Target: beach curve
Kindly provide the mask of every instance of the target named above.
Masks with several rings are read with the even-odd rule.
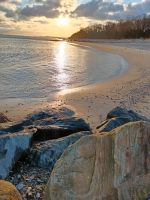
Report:
[[[71,90],[67,90],[59,93],[55,98],[51,99],[47,102],[40,102],[35,104],[17,105],[12,105],[7,114],[12,120],[18,120],[24,117],[29,113],[38,109],[42,109],[46,107],[58,107],[66,105],[72,107],[84,118],[90,123],[93,129],[103,120],[107,112],[116,106],[126,107],[129,109],[133,109],[143,115],[148,116],[150,115],[149,107],[150,103],[149,96],[149,81],[150,69],[149,65],[150,57],[150,51],[148,51],[137,49],[133,49],[126,47],[104,44],[89,42],[78,42],[77,44],[86,46],[110,53],[117,54],[123,57],[128,62],[129,66],[127,70],[124,73],[114,77],[113,78],[102,83],[98,83],[91,85],[84,86],[76,89]],[[3,111],[7,108],[1,108],[1,111]]]
[[[150,59],[150,51],[125,47],[116,46],[112,44],[103,44],[91,42],[80,42],[76,43],[79,44],[94,48],[111,53],[114,53],[119,55],[126,59],[128,63],[128,69],[124,73],[114,77],[114,78],[107,81],[103,83],[99,83],[69,91],[69,90],[62,93],[58,98],[62,98],[64,103],[68,105],[73,106],[79,114],[80,113],[92,126],[95,130],[96,125],[100,123],[104,118],[110,109],[116,106],[120,106],[130,108],[128,109],[133,109],[145,116],[149,117],[150,113],[149,107],[150,103],[150,97],[149,99],[150,91],[150,84],[149,80],[150,74],[150,69],[149,65]]]

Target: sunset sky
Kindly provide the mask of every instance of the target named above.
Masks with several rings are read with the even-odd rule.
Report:
[[[0,0],[0,33],[3,34],[35,35],[36,36],[42,35],[51,36],[58,36],[67,37],[81,28],[91,24],[100,22],[104,23],[108,20],[117,20],[121,19],[132,18],[146,14],[150,14],[150,0]]]

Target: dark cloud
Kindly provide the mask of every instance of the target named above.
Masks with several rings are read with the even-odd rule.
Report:
[[[139,16],[141,15],[150,13],[150,0],[146,0],[142,2],[134,5],[129,4],[127,7],[127,9],[125,13],[124,14],[126,18],[128,16],[135,17],[139,15]]]
[[[0,0],[0,12],[3,12],[7,18],[16,18],[17,12],[16,8],[20,5],[20,1],[18,0]]]
[[[27,6],[20,10],[20,18],[27,18],[36,17],[40,17],[44,16],[48,18],[54,18],[58,16],[59,15],[59,11],[58,9],[61,5],[61,1],[59,0],[45,0],[47,1],[41,0],[35,0],[36,3],[38,3],[31,6]]]
[[[31,5],[26,5],[26,6],[22,8],[21,6],[16,7],[16,10],[12,9],[10,8],[12,7],[7,8],[3,6],[2,2],[10,3],[10,1],[11,0],[0,0],[0,11],[4,12],[6,17],[11,18],[17,19],[18,21],[21,20],[27,20],[33,17],[40,17],[44,16],[48,18],[54,18],[58,16],[59,14],[59,9],[58,9],[61,5],[61,0],[34,0],[34,5],[32,0],[30,4]],[[20,3],[16,0],[12,1],[11,2],[17,5],[18,4]]]
[[[66,14],[70,14],[70,16],[75,17],[84,17],[88,19],[103,20],[116,20],[123,19],[132,18],[149,13],[150,11],[150,0],[141,1],[140,3],[126,5],[125,7],[122,3],[116,3],[120,1],[116,1],[92,0],[84,4],[80,4],[74,11],[70,13],[67,2],[70,2],[69,7],[72,3],[72,0],[67,1],[61,0],[33,0],[29,1],[28,5],[21,4],[22,1],[18,0],[0,0],[0,11],[4,13],[7,18],[11,18],[15,20],[15,21],[24,20],[28,20],[34,17],[39,17],[54,18],[59,16],[62,12]],[[12,6],[6,6],[7,3]],[[14,7],[15,5],[16,9],[14,9],[13,5]]]
[[[71,13],[74,14],[78,16],[78,17],[82,16],[86,17],[90,17],[94,14],[95,10],[96,12],[99,6],[99,2],[97,1],[90,1],[92,2],[87,2],[89,3],[79,5],[74,12]]]
[[[10,0],[0,0],[0,3],[8,2]]]
[[[0,0],[0,4],[5,3],[9,3],[17,5],[21,4],[20,3],[20,1],[18,0]]]
[[[121,4],[113,2],[105,2],[102,0],[94,0],[89,2],[88,3],[79,5],[72,13],[72,16],[77,17],[87,17],[92,19],[101,20],[116,20],[123,19],[132,18],[144,15],[144,14],[148,14],[150,11],[150,0],[146,0],[136,4],[130,4],[126,6],[126,9],[123,4]]]
[[[58,16],[59,15],[59,11],[55,8],[51,9],[46,5],[38,5],[31,7],[27,6],[21,10],[20,10],[19,14],[21,18],[25,18],[38,17],[44,16],[48,18],[54,18]]]
[[[15,11],[11,10],[13,9],[7,8],[5,7],[0,4],[0,11],[5,13],[5,16],[9,18],[13,17],[11,18],[15,17],[16,13],[15,15]]]

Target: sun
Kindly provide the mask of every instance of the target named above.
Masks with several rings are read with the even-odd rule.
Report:
[[[68,26],[70,22],[69,18],[68,17],[60,16],[57,21],[59,26]]]

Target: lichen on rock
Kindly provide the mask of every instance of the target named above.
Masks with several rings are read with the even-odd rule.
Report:
[[[13,185],[9,182],[2,180],[0,180],[0,200],[22,200],[21,196],[17,189],[16,189],[14,185]]]
[[[53,170],[46,189],[45,196],[45,200],[70,200],[74,199],[81,200],[104,200],[102,199],[120,200],[129,199],[134,200],[145,199],[149,196],[150,192],[150,122],[132,122],[115,129],[109,133],[90,135],[92,136],[86,136],[82,138],[77,142],[68,148],[57,162]]]

